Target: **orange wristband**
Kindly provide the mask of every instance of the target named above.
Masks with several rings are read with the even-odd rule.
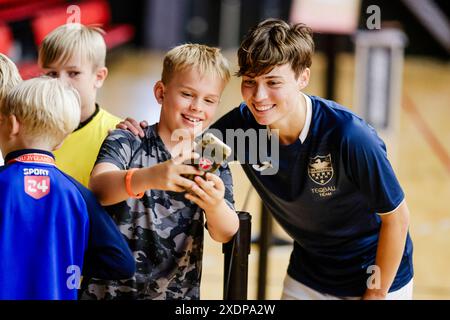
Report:
[[[135,194],[132,192],[131,183],[131,179],[134,173],[137,169],[135,168],[134,168],[127,170],[125,177],[125,183],[126,191],[127,193],[130,197],[139,199],[143,197],[144,193],[145,192],[141,192],[137,194]]]

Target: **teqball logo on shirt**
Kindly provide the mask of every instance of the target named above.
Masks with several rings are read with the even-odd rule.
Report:
[[[310,159],[308,169],[308,174],[311,179],[316,183],[320,185],[324,185],[328,183],[332,179],[334,171],[331,162],[331,154],[324,156],[317,156]]]

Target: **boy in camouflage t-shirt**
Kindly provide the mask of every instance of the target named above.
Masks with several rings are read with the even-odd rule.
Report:
[[[192,154],[190,146],[181,146],[183,142],[173,137],[181,130],[191,138],[209,125],[218,106],[221,94],[230,77],[227,62],[217,49],[201,45],[190,44],[177,47],[168,52],[164,60],[162,79],[154,85],[155,97],[162,107],[159,123],[147,128],[143,138],[135,136],[130,132],[122,130],[114,130],[103,143],[91,177],[90,186],[102,204],[106,206],[128,242],[136,260],[136,273],[134,277],[123,281],[107,281],[91,279],[84,284],[82,298],[93,299],[199,299],[203,240],[204,213],[207,221],[208,231],[213,239],[220,242],[228,242],[238,229],[238,219],[233,206],[232,178],[228,166],[224,165],[219,168],[218,175],[203,172],[182,162],[199,155]],[[198,175],[193,181],[183,177],[191,174]],[[180,148],[185,151],[180,154]]]

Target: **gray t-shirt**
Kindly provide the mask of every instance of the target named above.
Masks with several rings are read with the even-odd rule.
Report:
[[[89,279],[82,293],[82,299],[199,299],[202,261],[204,220],[202,209],[185,198],[183,193],[171,192],[159,190],[147,190],[141,199],[130,198],[122,202],[106,208],[125,237],[136,260],[136,273],[133,278],[117,281],[109,281],[94,279]],[[168,160],[171,156],[156,131],[156,124],[145,129],[145,137],[141,139],[124,130],[114,130],[105,140],[100,150],[96,164],[104,162],[112,163],[122,170],[149,167]],[[225,163],[219,168],[218,173],[225,185],[225,199],[228,205],[234,209],[232,178],[228,167]]]

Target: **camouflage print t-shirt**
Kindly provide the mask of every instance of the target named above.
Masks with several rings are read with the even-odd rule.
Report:
[[[158,190],[147,190],[141,199],[130,198],[125,201],[106,208],[127,240],[136,260],[136,275],[131,279],[116,281],[110,281],[91,279],[83,285],[82,299],[199,299],[202,259],[204,221],[202,209],[185,198],[184,193],[170,192]],[[145,129],[145,137],[141,139],[124,130],[114,130],[105,140],[100,150],[96,163],[109,162],[122,169],[149,167],[172,158],[156,132],[156,124]],[[225,185],[225,201],[233,209],[232,178],[228,165],[224,165],[217,171]]]

